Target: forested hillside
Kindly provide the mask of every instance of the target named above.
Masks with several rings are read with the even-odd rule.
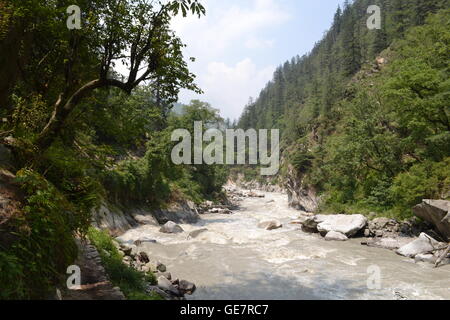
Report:
[[[332,27],[308,55],[294,58],[278,68],[272,81],[267,84],[256,101],[246,106],[237,126],[244,128],[280,128],[283,134],[284,175],[295,175],[305,190],[317,190],[322,197],[322,210],[343,212],[358,211],[390,212],[397,216],[409,215],[411,206],[419,203],[421,199],[447,197],[450,183],[449,63],[450,59],[450,2],[439,0],[421,1],[386,0],[382,1],[357,0],[337,10]],[[369,30],[365,24],[368,18],[367,9],[372,3],[381,6],[382,26],[380,30]]]

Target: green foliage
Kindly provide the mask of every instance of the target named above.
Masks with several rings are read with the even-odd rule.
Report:
[[[404,218],[411,215],[411,208],[425,198],[441,198],[445,193],[443,187],[449,176],[448,164],[449,148],[449,112],[447,83],[450,73],[448,56],[437,54],[435,47],[448,49],[450,45],[448,11],[430,17],[427,24],[413,29],[406,33],[406,38],[395,45],[391,63],[378,75],[372,75],[360,80],[357,86],[352,88],[353,96],[340,103],[341,120],[338,124],[336,135],[326,138],[324,162],[319,165],[325,170],[326,183],[323,191],[328,194],[326,206],[334,207],[338,204],[368,208],[377,212],[390,211],[398,217]]]
[[[169,157],[173,144],[170,140],[171,129],[167,121],[171,107],[182,87],[200,93],[183,55],[183,43],[171,29],[171,20],[174,15],[191,13],[200,16],[205,14],[205,9],[198,0],[164,1],[78,0],[75,4],[80,6],[82,14],[82,30],[70,30],[66,27],[67,7],[75,3],[71,1],[2,0],[0,4],[0,59],[4,65],[0,70],[1,138],[11,136],[19,179],[25,191],[24,204],[26,215],[21,221],[17,221],[18,239],[11,248],[1,251],[0,266],[5,272],[0,280],[1,298],[46,298],[46,293],[73,260],[76,253],[72,237],[76,233],[84,235],[91,222],[91,213],[103,198],[113,200],[123,205],[164,206],[175,195],[190,198],[199,202],[219,189],[224,178],[216,178],[210,183],[207,176],[217,172],[173,165]],[[130,281],[129,297],[142,295],[135,287],[138,276],[122,269],[121,265],[111,261],[110,265],[124,286]],[[119,63],[131,70],[127,82],[113,70]],[[98,83],[86,90],[86,84]]]
[[[170,157],[170,138],[167,131],[159,133],[152,134],[147,146],[147,150],[144,156],[145,157],[125,160],[117,164],[114,169],[105,172],[103,182],[111,199],[124,204],[132,202],[143,203],[147,203],[153,205],[159,205],[167,201],[170,195],[169,181],[176,178],[179,174],[179,171],[173,167]]]
[[[203,124],[203,133],[210,128],[223,128],[223,120],[219,115],[218,110],[214,109],[208,104],[194,99],[189,105],[185,107],[183,115],[172,115],[169,119],[169,130],[185,129],[190,132],[192,137],[194,137],[194,121],[201,121]],[[190,177],[195,185],[194,190],[199,190],[200,195],[204,198],[212,199],[220,194],[222,187],[227,182],[228,172],[226,167],[222,165],[212,165],[202,164],[200,165],[185,165],[179,166],[188,172],[184,175]],[[194,147],[193,140],[192,140],[192,151]],[[186,185],[181,188],[186,190]],[[192,158],[192,163],[194,162]]]
[[[11,253],[0,251],[0,283],[1,287],[0,294],[0,300],[12,299],[16,298],[17,299],[26,297],[28,293],[29,288],[27,288],[26,281],[22,264],[21,260],[13,253]]]
[[[106,232],[98,230],[94,228],[89,228],[88,237],[100,253],[101,258],[106,271],[113,285],[120,287],[122,291],[129,300],[161,300],[161,297],[154,295],[148,295],[145,291],[145,284],[156,284],[156,276],[151,272],[145,273],[137,271],[133,268],[126,265],[122,262],[122,257],[116,247],[115,247],[111,238]]]
[[[276,70],[273,80],[262,91],[256,101],[250,100],[237,125],[242,128],[281,128],[285,162],[281,172],[287,172],[287,166],[292,165],[303,182],[321,193],[324,200],[321,210],[339,212],[381,212],[399,217],[406,217],[411,213],[410,208],[424,197],[439,197],[444,195],[441,185],[443,181],[448,181],[447,159],[450,154],[450,64],[449,0],[377,1],[356,0],[345,4],[344,8],[337,11],[332,27],[308,55],[294,58]],[[374,3],[382,7],[382,30],[369,30],[364,27],[367,17],[366,8]],[[380,63],[373,60],[379,55],[385,60]]]
[[[23,169],[17,173],[17,178],[26,196],[23,210],[25,214],[14,221],[17,230],[14,235],[18,239],[8,248],[2,248],[1,261],[1,271],[0,286],[2,290],[1,296],[5,299],[45,299],[59,281],[59,275],[65,273],[68,266],[72,264],[77,255],[77,249],[73,237],[75,232],[86,224],[85,217],[50,183],[37,173],[27,169]]]
[[[410,209],[417,204],[421,203],[422,199],[433,199],[445,197],[445,196],[450,190],[450,157],[439,163],[428,161],[414,165],[406,172],[399,174],[395,179],[390,191],[396,203],[396,211],[403,216],[411,213]]]

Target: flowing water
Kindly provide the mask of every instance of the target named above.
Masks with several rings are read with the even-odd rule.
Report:
[[[187,299],[250,299],[286,300],[295,299],[450,299],[450,265],[435,269],[429,264],[416,264],[410,259],[399,256],[392,251],[362,246],[357,238],[346,242],[326,242],[319,236],[302,232],[299,225],[289,224],[300,215],[296,210],[289,208],[286,194],[265,193],[266,199],[247,198],[241,204],[241,209],[230,215],[211,214],[203,215],[201,221],[194,225],[181,225],[186,232],[181,234],[161,234],[158,226],[146,225],[129,231],[119,239],[131,243],[137,239],[144,237],[157,240],[158,244],[144,243],[139,250],[148,252],[151,257],[164,263],[173,276],[196,283],[197,291]],[[259,221],[277,219],[283,223],[283,228],[271,232],[257,228]],[[188,233],[203,228],[209,229],[194,239],[188,239]],[[378,269],[380,273],[380,282],[376,282]]]

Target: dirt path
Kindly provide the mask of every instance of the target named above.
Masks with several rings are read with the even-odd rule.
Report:
[[[81,287],[77,290],[71,290],[67,289],[61,292],[62,300],[125,300],[125,297],[119,288],[115,288],[108,279],[104,269],[102,265],[100,256],[97,250],[93,245],[79,241],[77,243],[79,250],[79,256],[77,260],[74,264],[80,267],[81,271]]]

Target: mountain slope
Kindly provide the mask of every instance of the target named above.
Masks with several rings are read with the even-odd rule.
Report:
[[[410,214],[409,207],[424,197],[446,197],[449,175],[449,111],[448,107],[449,49],[449,11],[437,11],[450,8],[450,1],[379,1],[383,17],[382,30],[368,30],[366,26],[368,1],[360,0],[337,11],[333,25],[330,30],[308,56],[298,57],[286,63],[275,72],[274,78],[261,93],[256,102],[247,106],[239,122],[240,128],[280,128],[283,133],[284,175],[288,185],[294,185],[294,199],[313,190],[322,195],[322,209],[332,211],[374,211],[403,216]],[[419,27],[428,15],[432,15],[424,26]]]

